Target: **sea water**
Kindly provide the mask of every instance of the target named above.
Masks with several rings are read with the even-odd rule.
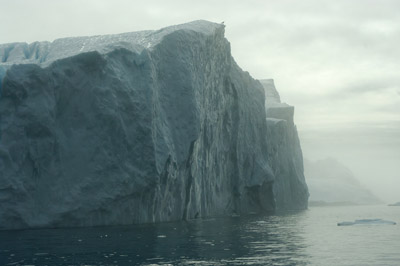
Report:
[[[201,219],[185,222],[107,227],[0,231],[0,265],[319,265],[400,265],[400,207],[376,206],[348,206],[344,207],[311,207],[307,211],[278,213],[273,215],[252,215],[244,217],[236,217],[212,219]],[[397,225],[373,225],[337,226],[337,222],[379,218],[397,222]]]

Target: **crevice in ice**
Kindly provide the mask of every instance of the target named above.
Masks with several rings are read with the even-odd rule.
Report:
[[[4,49],[4,52],[2,60],[3,64],[5,61],[6,63],[11,52],[15,47],[15,44],[10,44],[10,46]]]
[[[193,178],[191,169],[193,153],[195,141],[196,140],[192,141],[190,145],[189,154],[186,164],[186,168],[188,175],[186,187],[185,192],[185,200],[184,209],[183,213],[182,220],[187,220],[189,204],[190,204],[191,192],[192,188]]]

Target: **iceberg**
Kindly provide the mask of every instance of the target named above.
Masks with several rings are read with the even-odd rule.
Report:
[[[379,204],[383,202],[369,190],[363,186],[348,167],[333,158],[327,158],[322,160],[312,161],[305,159],[304,162],[304,168],[307,179],[307,184],[311,195],[309,201],[309,205],[319,206],[342,205]]]
[[[308,194],[302,174],[301,153],[289,109],[283,108],[279,119],[289,116],[287,122],[267,122],[265,108],[265,92],[263,86],[237,65],[231,54],[230,44],[224,35],[225,25],[201,20],[157,30],[102,36],[64,38],[51,42],[0,44],[0,229],[111,225],[171,221],[269,211],[279,209],[306,208]],[[295,165],[278,174],[278,168],[290,166],[295,158]],[[281,134],[289,146],[280,146]],[[293,147],[295,154],[284,147]]]
[[[265,91],[265,104],[267,124],[268,157],[275,179],[273,186],[273,191],[277,209],[304,209],[308,207],[308,201],[309,193],[304,174],[302,151],[296,125],[294,122],[294,107],[288,104],[282,102],[278,91],[275,86],[273,79],[265,79],[260,81]]]
[[[360,225],[396,225],[396,222],[380,219],[359,219],[361,220],[356,220],[353,222],[349,222],[347,221],[338,223],[337,225],[340,226]]]

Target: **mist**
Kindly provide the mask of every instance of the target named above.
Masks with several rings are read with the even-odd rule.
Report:
[[[232,54],[239,65],[256,79],[273,78],[283,101],[295,106],[295,119],[299,133],[304,157],[314,160],[332,156],[347,165],[359,180],[386,202],[399,201],[400,129],[400,51],[397,46],[400,41],[400,1],[379,1],[234,1],[226,2],[204,1],[193,2],[176,0],[172,1],[54,1],[46,0],[38,2],[26,0],[9,1],[0,0],[0,43],[41,41],[73,36],[108,34],[160,28],[169,25],[200,19],[226,23],[226,37],[231,42]]]

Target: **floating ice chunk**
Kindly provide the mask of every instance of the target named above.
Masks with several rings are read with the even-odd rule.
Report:
[[[337,225],[340,226],[359,225],[396,225],[396,222],[380,219],[359,219],[361,220],[356,220],[353,222],[349,222],[347,221],[338,223]]]

